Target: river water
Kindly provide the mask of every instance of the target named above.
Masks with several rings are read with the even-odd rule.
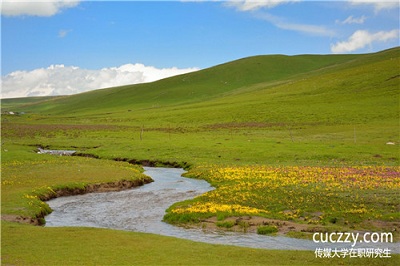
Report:
[[[218,231],[214,232],[204,231],[200,229],[188,229],[175,226],[162,222],[166,209],[174,203],[195,197],[213,189],[207,181],[180,177],[184,170],[173,168],[159,168],[145,167],[145,174],[153,178],[154,182],[133,189],[117,192],[95,193],[57,198],[47,202],[54,212],[45,217],[47,226],[52,227],[75,226],[107,228],[150,233],[216,244],[223,244],[257,248],[295,250],[313,250],[326,247],[337,248],[351,248],[351,244],[330,244],[314,243],[313,241],[276,236],[267,236],[250,233],[239,233]],[[363,245],[362,248],[389,248],[394,253],[400,253],[400,245],[383,243],[380,247],[376,244],[367,246]],[[358,244],[355,248],[361,248]]]

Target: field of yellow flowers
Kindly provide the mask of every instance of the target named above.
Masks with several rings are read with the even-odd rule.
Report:
[[[228,167],[210,167],[197,167],[186,174],[190,177],[203,178],[212,184],[216,189],[194,199],[172,205],[164,219],[172,223],[189,222],[197,222],[202,219],[214,216],[221,220],[231,216],[258,216],[319,226],[354,229],[371,229],[373,222],[378,221],[386,223],[387,225],[400,227],[400,198],[398,197],[400,189],[400,167],[375,166],[355,167],[326,167],[292,166],[278,167],[264,166]]]

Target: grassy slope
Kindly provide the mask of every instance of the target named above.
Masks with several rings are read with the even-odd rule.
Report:
[[[398,142],[399,110],[398,100],[399,90],[399,47],[374,54],[359,55],[299,56],[263,56],[247,58],[201,71],[146,84],[107,89],[51,100],[41,104],[28,106],[20,110],[40,113],[36,115],[10,119],[14,122],[35,125],[28,130],[39,132],[30,138],[18,141],[27,144],[40,144],[66,148],[74,146],[106,158],[123,157],[127,158],[187,161],[194,164],[205,163],[311,164],[347,163],[352,164],[399,164],[398,147],[385,145],[389,141]],[[67,124],[112,126],[113,129],[82,129],[68,128]],[[57,128],[43,127],[42,124],[61,124],[66,124],[64,131]],[[4,128],[7,132],[8,124],[4,123]]]
[[[236,61],[205,70],[152,83],[101,90],[36,103],[31,99],[27,105],[20,101],[7,100],[7,108],[29,113],[23,116],[2,116],[2,162],[11,166],[3,171],[2,180],[20,182],[31,175],[22,174],[32,172],[26,163],[27,169],[17,172],[11,167],[14,161],[38,161],[32,147],[39,144],[57,148],[71,148],[109,158],[123,157],[128,158],[179,161],[185,161],[197,165],[206,163],[227,164],[288,164],[292,165],[367,164],[399,164],[398,146],[384,145],[388,141],[399,142],[399,48],[375,54],[363,55],[320,56],[261,56]],[[3,223],[2,257],[7,264],[51,264],[75,257],[82,257],[86,263],[92,263],[95,255],[107,265],[117,257],[116,263],[128,264],[137,258],[139,264],[168,264],[172,250],[177,246],[189,246],[176,255],[176,261],[185,264],[199,264],[192,260],[192,245],[180,240],[165,240],[161,237],[139,239],[139,234],[87,229],[64,229],[36,228]],[[252,259],[245,256],[253,250],[218,247],[215,252],[199,259],[215,264],[237,258],[229,252],[237,252],[245,264],[276,264],[276,257],[279,252],[264,251]],[[145,252],[133,252],[127,255],[136,241],[154,247],[161,241],[165,241],[161,251],[149,249]],[[2,186],[2,191],[9,188],[12,193],[28,193],[44,182],[34,179],[25,184],[23,190],[13,190],[13,186]],[[53,171],[71,171],[61,165],[43,163],[41,167],[49,167],[45,180],[51,180]],[[102,250],[90,248],[102,246],[105,238],[110,239],[111,238],[124,244],[107,243]],[[4,202],[6,210],[21,202],[21,198]],[[201,251],[196,256],[216,246],[199,244],[196,249]],[[293,253],[289,253],[280,263],[292,264]],[[300,257],[298,261],[309,261],[313,256],[312,252]],[[70,253],[65,251],[77,246],[76,243],[85,243],[86,249],[74,248]],[[68,177],[53,180],[58,184],[66,182]],[[31,239],[43,239],[38,244],[26,239],[26,234]],[[365,260],[351,260],[350,263],[365,263]],[[53,245],[54,239],[61,244],[59,248]],[[379,260],[369,260],[378,264],[383,262]]]
[[[145,84],[125,86],[114,88],[99,90],[54,100],[43,104],[29,106],[26,110],[53,113],[85,113],[102,112],[99,110],[121,110],[164,106],[203,101],[240,88],[246,86],[263,82],[281,81],[296,75],[351,60],[360,56],[354,55],[339,55],[319,56],[311,55],[291,56],[275,55],[273,56],[258,56],[246,58],[200,71]]]
[[[5,111],[13,111],[13,109],[8,109],[11,108],[17,108],[21,106],[24,106],[32,104],[37,104],[35,103],[46,101],[50,99],[54,99],[62,96],[50,96],[46,97],[34,97],[18,98],[2,99],[1,102],[1,106],[2,112]]]

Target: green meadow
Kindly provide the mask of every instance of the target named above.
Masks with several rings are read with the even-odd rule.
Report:
[[[303,223],[308,213],[327,213],[319,222],[342,229],[347,228],[346,219],[356,228],[368,220],[389,222],[398,228],[400,223],[399,178],[399,85],[400,47],[372,54],[348,55],[303,55],[295,56],[273,55],[249,57],[203,70],[150,83],[103,89],[70,96],[46,97],[2,100],[1,134],[2,202],[2,262],[6,265],[76,265],[80,264],[119,265],[203,265],[257,265],[296,264],[309,265],[332,264],[357,265],[361,264],[396,265],[400,256],[395,255],[390,259],[316,259],[313,251],[273,251],[206,244],[154,235],[101,229],[79,228],[48,228],[28,224],[31,220],[43,223],[43,215],[51,211],[43,199],[62,190],[74,190],[96,184],[124,181],[145,180],[141,167],[123,161],[146,162],[155,165],[178,165],[187,169],[191,177],[202,178],[228,191],[239,185],[240,181],[219,180],[209,174],[211,169],[250,169],[308,167],[315,169],[365,167],[388,169],[386,174],[374,173],[375,178],[390,177],[390,185],[374,188],[366,180],[353,187],[348,180],[338,183],[348,185],[345,191],[333,187],[330,196],[320,189],[317,196],[328,197],[319,204],[298,205],[304,213],[291,211],[297,206],[284,205],[285,199],[273,206],[264,198],[257,201],[226,199],[217,203],[234,204],[271,211],[261,216]],[[36,153],[38,148],[75,150],[79,153],[93,157],[60,157]],[[267,180],[263,179],[264,190],[246,189],[246,193],[256,196],[267,192],[290,199],[291,195],[277,186],[272,192]],[[312,184],[298,191],[295,177],[290,184],[291,188],[304,198],[315,193]],[[344,211],[328,209],[328,200],[343,203]],[[354,218],[346,210],[361,210],[363,206],[368,206],[369,212],[363,211]],[[261,180],[253,179],[242,172],[249,184],[254,185]],[[206,195],[195,202],[206,203],[213,197]],[[328,181],[317,179],[325,188],[331,188]],[[298,217],[285,217],[282,213],[297,213]],[[350,195],[361,195],[358,201],[350,200]],[[243,215],[247,213],[224,213],[223,216]],[[218,215],[209,211],[207,217]],[[375,227],[368,227],[362,229],[379,230]]]

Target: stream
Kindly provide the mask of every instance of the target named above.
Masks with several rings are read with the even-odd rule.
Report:
[[[278,236],[268,236],[251,233],[243,233],[220,231],[211,232],[200,229],[187,229],[162,222],[165,210],[174,203],[195,197],[213,189],[207,181],[181,177],[185,170],[174,168],[162,168],[144,167],[145,174],[153,178],[154,182],[128,190],[117,192],[96,193],[56,198],[47,202],[53,211],[50,215],[46,216],[46,226],[53,227],[73,226],[106,228],[156,234],[209,243],[268,249],[299,250],[314,250],[318,248],[351,248],[352,243],[342,244],[316,243],[312,241]],[[400,246],[396,243],[377,243],[369,245],[362,245],[358,243],[354,248],[389,248],[392,253],[400,253]]]

